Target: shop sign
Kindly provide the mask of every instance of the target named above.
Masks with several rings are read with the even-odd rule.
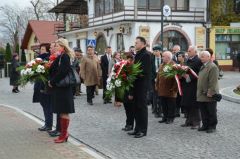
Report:
[[[196,45],[197,49],[204,49],[205,47],[206,42],[205,29],[204,27],[196,27],[195,30],[195,35]]]
[[[216,34],[240,34],[240,28],[216,28],[215,31]]]
[[[150,27],[148,26],[140,26],[139,29],[139,35],[145,38],[149,38],[150,36]]]

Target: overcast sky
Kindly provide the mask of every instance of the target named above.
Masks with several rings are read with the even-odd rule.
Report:
[[[18,5],[20,7],[30,6],[30,0],[1,0],[0,6],[7,5]]]

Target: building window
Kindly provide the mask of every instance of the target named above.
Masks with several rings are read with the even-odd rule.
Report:
[[[172,10],[188,10],[189,8],[189,0],[138,0],[138,9],[143,10],[161,10],[161,4],[169,5],[170,6]]]
[[[125,50],[124,40],[123,35],[124,34],[119,33],[118,35],[117,33],[117,51],[121,51]]]
[[[240,43],[239,45],[240,35],[238,34],[231,34],[233,35],[227,34],[217,34],[215,38],[216,38],[216,49],[215,51],[216,55],[216,59],[219,60],[227,60],[232,59],[232,60],[236,59],[236,56],[238,52],[239,49],[240,51]]]
[[[234,8],[236,13],[240,13],[240,0],[235,0],[235,3]]]
[[[169,30],[171,31],[167,31],[163,33],[163,50],[171,50],[173,46],[177,44],[181,46],[181,50],[183,51],[187,51],[188,47],[188,43],[186,37],[179,32],[174,30]],[[161,41],[160,36],[159,36],[156,42],[156,44],[161,44]]]
[[[76,46],[77,48],[81,48],[80,39],[77,39],[76,42]]]
[[[188,10],[189,9],[188,5],[189,7],[189,0],[164,0],[164,4],[169,5],[170,6],[172,10],[181,10],[179,11],[184,10]]]
[[[115,12],[118,12],[123,10],[124,3],[123,0],[95,0],[95,17],[100,16],[101,16]]]

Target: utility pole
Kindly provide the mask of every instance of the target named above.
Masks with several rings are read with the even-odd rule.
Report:
[[[164,4],[162,1],[161,8],[161,35],[160,37],[161,41],[161,46],[162,44],[161,48],[162,53],[163,51],[163,19],[164,17],[163,12],[163,8]]]

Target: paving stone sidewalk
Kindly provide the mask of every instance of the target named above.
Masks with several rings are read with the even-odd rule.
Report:
[[[189,128],[183,128],[179,126],[184,123],[185,118],[176,118],[173,124],[168,125],[157,123],[161,119],[156,119],[151,113],[151,107],[149,107],[149,127],[148,134],[145,138],[137,139],[131,137],[120,129],[124,126],[125,118],[124,107],[116,108],[111,104],[103,104],[101,90],[99,95],[95,97],[93,106],[87,105],[85,92],[82,96],[75,98],[75,105],[76,113],[71,114],[70,134],[79,140],[89,145],[110,158],[115,159],[240,159],[240,123],[240,105],[238,104],[223,100],[218,104],[218,119],[219,123],[217,127],[217,132],[213,134],[209,134],[192,130]],[[9,78],[0,79],[0,104],[10,105],[29,113],[33,114],[42,119],[43,119],[43,112],[41,106],[37,103],[32,103],[33,87],[32,85],[28,85],[24,88],[20,88],[21,92],[17,94],[11,93],[11,88],[9,85]],[[233,72],[225,72],[224,78],[220,80],[220,88],[222,88],[239,85],[240,74]],[[40,126],[36,124],[33,133]],[[82,89],[84,93],[86,88],[82,87]]]
[[[74,145],[70,143],[56,144],[53,142],[53,138],[49,137],[46,132],[40,132],[35,128],[41,126],[35,122],[27,117],[12,109],[6,107],[0,106],[0,158],[3,159],[93,159],[93,157],[86,153],[81,148]]]

